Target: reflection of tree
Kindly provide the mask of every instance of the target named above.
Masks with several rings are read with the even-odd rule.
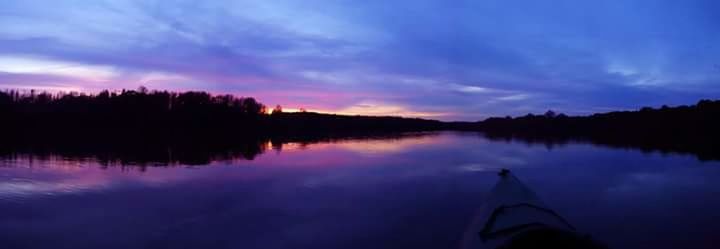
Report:
[[[300,144],[301,150],[311,144],[322,143],[332,143],[353,140],[367,141],[372,140],[386,140],[390,143],[399,139],[437,135],[433,133],[376,133],[370,134],[350,133],[321,136],[289,136],[270,139],[251,139],[237,140],[230,144],[213,144],[209,143],[164,145],[158,144],[146,144],[141,146],[120,144],[97,144],[89,145],[79,144],[69,145],[65,143],[43,147],[39,149],[35,147],[6,147],[0,146],[0,157],[7,159],[26,157],[38,160],[45,160],[56,159],[75,161],[93,160],[105,167],[121,166],[136,167],[141,170],[152,166],[205,165],[215,161],[253,160],[258,156],[272,149],[278,153],[282,152],[283,145],[289,143]]]
[[[545,115],[529,115],[513,118],[490,118],[484,121],[461,127],[467,130],[483,131],[488,138],[508,140],[515,139],[531,143],[546,143],[550,149],[555,144],[562,144],[572,141],[582,141],[615,147],[630,148],[636,148],[646,151],[659,151],[663,153],[677,152],[694,154],[703,160],[720,160],[720,124],[720,101],[701,100],[696,105],[672,107],[664,106],[658,109],[650,107],[644,107],[637,111],[629,111],[602,113],[588,116],[579,116],[573,117],[548,111]]]

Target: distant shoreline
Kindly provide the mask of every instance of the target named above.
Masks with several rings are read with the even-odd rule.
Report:
[[[476,122],[447,122],[415,118],[337,115],[308,112],[281,112],[278,106],[271,115],[266,106],[252,98],[239,98],[229,95],[214,95],[204,92],[183,92],[151,91],[141,89],[113,93],[105,91],[93,95],[75,94],[22,93],[15,91],[0,92],[0,127],[4,134],[0,147],[0,151],[25,150],[51,151],[60,148],[101,148],[121,150],[128,148],[160,148],[167,147],[214,150],[243,147],[247,155],[255,154],[257,141],[309,140],[394,134],[409,132],[453,130],[482,132],[488,138],[498,140],[519,140],[532,143],[559,144],[575,141],[583,141],[609,146],[695,154],[700,160],[720,160],[720,101],[701,100],[696,105],[654,108],[645,107],[637,111],[613,112],[574,117],[549,111],[542,115],[529,114],[521,117],[490,118]]]

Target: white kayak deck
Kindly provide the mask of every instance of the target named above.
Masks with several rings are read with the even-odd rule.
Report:
[[[575,230],[571,225],[544,204],[533,191],[523,184],[520,180],[507,170],[500,173],[500,179],[494,187],[486,201],[482,206],[472,224],[465,233],[462,248],[496,248],[515,235],[533,228],[546,227],[571,231]]]

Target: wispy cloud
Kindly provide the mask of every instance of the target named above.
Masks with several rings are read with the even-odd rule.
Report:
[[[485,1],[448,3],[444,1],[367,1],[357,2],[312,0],[306,1],[198,1],[179,0],[157,1],[30,1],[8,0],[0,10],[0,85],[6,87],[85,90],[134,88],[141,84],[159,88],[204,90],[252,95],[267,103],[355,113],[401,113],[418,116],[472,120],[494,115],[518,115],[530,111],[540,112],[550,108],[560,111],[575,112],[603,107],[620,109],[645,105],[690,103],[702,98],[720,97],[720,71],[715,68],[720,57],[720,36],[713,32],[720,23],[717,1],[704,0],[648,3],[644,0],[623,1],[615,0],[586,3],[562,1],[550,5],[533,1]],[[373,108],[364,108],[370,102]]]

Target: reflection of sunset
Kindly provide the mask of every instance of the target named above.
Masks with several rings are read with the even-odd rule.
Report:
[[[226,160],[212,161],[207,165],[191,170],[179,164],[169,167],[138,165],[124,165],[120,162],[101,163],[95,158],[69,158],[55,155],[33,156],[14,156],[3,159],[2,164],[9,167],[0,168],[0,199],[26,198],[64,194],[78,194],[119,188],[128,184],[135,185],[155,186],[193,181],[212,182],[221,179],[248,180],[268,177],[280,171],[291,169],[306,170],[363,166],[376,164],[380,162],[388,163],[397,160],[396,155],[425,146],[435,146],[452,142],[452,137],[438,135],[434,133],[416,133],[383,138],[365,138],[307,143],[292,142],[278,143],[267,141],[259,144],[266,149],[279,148],[280,153],[271,153],[258,157],[251,161],[245,160]],[[263,166],[260,172],[255,166]],[[240,171],[236,166],[242,166]]]
[[[282,150],[285,151],[292,151],[303,150],[307,148],[308,146],[308,145],[304,143],[290,142],[288,143],[282,143]]]
[[[29,157],[16,157],[11,161],[1,162],[12,167],[6,168],[7,172],[0,174],[0,198],[11,198],[63,194],[74,194],[83,192],[103,190],[121,182],[132,182],[150,185],[172,182],[193,177],[191,172],[176,170],[163,170],[167,168],[147,169],[143,171],[135,170],[130,166],[123,166],[106,168],[91,160],[71,160],[57,156],[48,156],[41,159]],[[0,168],[1,173],[4,168]]]
[[[349,141],[336,144],[337,147],[359,153],[379,154],[386,153],[398,153],[406,151],[414,147],[433,144],[438,142],[436,136],[423,136],[421,137],[415,137],[392,140],[380,140],[358,141]]]
[[[328,143],[307,144],[295,143],[285,143],[281,146],[283,151],[303,150],[308,149],[315,151],[334,149],[340,149],[358,153],[368,154],[399,153],[413,148],[419,146],[443,143],[446,138],[432,134],[418,134],[414,136],[406,136],[395,138],[374,138],[360,139],[340,140]]]

